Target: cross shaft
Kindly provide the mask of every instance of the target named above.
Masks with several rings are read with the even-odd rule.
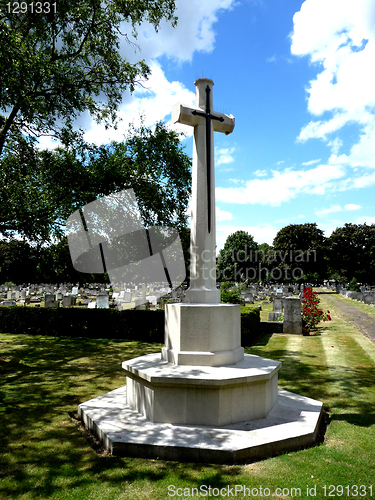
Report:
[[[195,110],[192,111],[192,114],[204,117],[206,120],[206,151],[207,185],[207,196],[208,218],[208,232],[211,233],[211,120],[213,119],[222,122],[224,121],[224,118],[220,116],[216,116],[211,114],[210,105],[210,94],[211,90],[208,84],[206,88],[206,112]]]

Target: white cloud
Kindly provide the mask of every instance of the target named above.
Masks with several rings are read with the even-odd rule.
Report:
[[[286,169],[281,172],[274,170],[271,178],[263,179],[255,179],[248,181],[244,187],[216,187],[216,198],[218,201],[243,204],[259,204],[277,206],[284,202],[288,201],[299,195],[308,194],[324,194],[335,189],[336,181],[344,176],[344,169],[339,165],[321,165],[309,170],[298,170]]]
[[[220,209],[220,208],[216,206],[216,221],[219,222],[220,222],[233,219],[233,214]]]
[[[364,223],[368,224],[366,225],[375,224],[375,217],[371,216],[364,216],[357,219],[356,219],[355,223],[360,224],[366,224]]]
[[[144,59],[152,71],[150,78],[144,84],[147,89],[138,86],[132,96],[129,92],[124,94],[118,115],[122,119],[116,131],[112,128],[105,130],[104,126],[97,125],[92,119],[82,115],[77,122],[77,126],[81,126],[84,119],[88,122],[83,125],[86,131],[85,140],[99,144],[116,140],[121,141],[129,123],[139,121],[140,114],[144,116],[146,126],[151,126],[169,115],[175,102],[180,102],[186,104],[193,104],[195,97],[195,92],[188,90],[180,81],[169,82],[160,65],[158,58],[165,56],[179,63],[191,61],[195,52],[211,52],[215,45],[215,33],[214,26],[223,11],[232,9],[236,5],[236,0],[188,0],[176,0],[178,25],[174,28],[168,23],[163,21],[157,33],[149,23],[143,23],[138,29],[138,36],[135,41],[140,50],[134,50],[124,38],[120,45],[120,52],[131,63]],[[171,125],[173,129],[181,131],[188,135],[193,135],[192,127],[181,125]],[[131,38],[132,27],[124,22],[120,30]]]
[[[262,170],[259,169],[257,170],[253,173],[256,177],[260,177],[267,176],[267,170],[264,169]]]
[[[348,124],[357,124],[361,133],[359,141],[352,147],[349,154],[336,157],[343,144],[342,138],[336,138],[328,142],[332,155],[329,163],[340,163],[352,167],[359,167],[375,168],[375,118],[374,114],[375,104],[375,72],[372,67],[375,56],[375,2],[371,0],[306,0],[293,18],[294,28],[291,38],[291,53],[298,56],[308,56],[311,62],[316,63],[319,72],[314,80],[310,81],[307,88],[308,98],[308,109],[311,114],[317,116],[330,111],[332,117],[326,120],[313,120],[301,129],[298,140],[304,142],[311,138],[318,138],[328,141],[330,134],[341,130]],[[369,179],[365,179],[366,186]]]
[[[233,147],[231,148],[223,148],[215,150],[216,161],[215,162],[217,166],[234,162],[233,154],[237,148]]]
[[[346,204],[344,207],[345,210],[348,210],[352,211],[357,210],[362,208],[361,205],[351,204]]]
[[[164,56],[175,60],[179,63],[192,61],[193,56],[196,51],[210,53],[214,49],[215,43],[215,35],[214,26],[221,12],[225,10],[230,10],[236,5],[236,0],[188,0],[177,0],[176,4],[178,20],[177,26],[174,29],[168,22],[162,22],[157,34],[151,25],[144,23],[138,30],[138,36],[136,42],[141,47],[141,57],[147,61]],[[124,43],[122,49],[128,56],[129,48],[128,44]],[[130,33],[132,29],[124,23],[123,31]],[[139,59],[139,53],[133,56],[135,61]]]
[[[144,116],[146,126],[151,126],[158,121],[163,119],[170,114],[174,103],[179,102],[190,105],[194,103],[195,94],[179,82],[169,82],[166,77],[160,66],[157,62],[151,62],[152,73],[146,84],[146,88],[138,87],[134,93],[133,98],[121,106],[118,115],[121,120],[117,130],[111,128],[106,130],[104,126],[98,125],[92,122],[91,127],[85,134],[85,139],[89,142],[100,144],[107,143],[113,140],[121,141],[129,123],[135,122],[139,121],[140,116]],[[188,135],[192,135],[194,129],[188,126],[172,124],[169,120],[168,125],[175,130],[181,131]]]
[[[318,163],[322,160],[320,159],[316,159],[318,160],[313,160],[305,162],[302,163],[303,166],[310,166],[316,163]]]
[[[273,55],[273,56],[266,59],[267,64],[268,63],[271,63],[276,61],[276,55]]]
[[[353,211],[358,210],[362,208],[360,205],[352,204],[346,204],[343,208],[339,205],[334,205],[329,208],[315,211],[315,214],[321,217],[332,213],[340,212],[345,210],[349,211]]]
[[[320,216],[324,216],[328,214],[342,211],[342,209],[340,205],[334,205],[329,208],[316,211],[315,212],[316,215]]]

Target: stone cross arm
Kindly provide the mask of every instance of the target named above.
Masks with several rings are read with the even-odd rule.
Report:
[[[174,105],[172,112],[172,123],[179,123],[195,127],[204,120],[204,117],[197,114],[193,114],[193,112],[200,112],[203,110],[201,108],[193,106],[187,106],[178,103]],[[211,122],[215,131],[224,133],[227,135],[233,132],[235,124],[235,118],[231,115],[222,114],[218,113],[213,113],[215,118]]]

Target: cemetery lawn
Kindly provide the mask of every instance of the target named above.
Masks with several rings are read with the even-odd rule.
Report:
[[[322,499],[330,493],[329,485],[349,487],[352,493],[358,485],[358,497],[375,498],[375,346],[357,331],[350,322],[342,318],[338,307],[329,305],[326,296],[321,294],[321,307],[331,311],[332,321],[320,325],[314,335],[309,337],[276,334],[264,336],[248,352],[282,361],[283,365],[279,375],[279,387],[323,401],[329,422],[323,443],[318,446],[286,454],[258,462],[232,466],[168,462],[164,461],[105,456],[96,453],[70,417],[80,403],[121,386],[126,382],[120,362],[137,356],[160,351],[161,345],[112,340],[0,334],[1,401],[0,452],[0,499],[117,500],[163,500],[174,497],[168,494],[168,485],[190,490],[180,490],[186,494],[173,498],[186,498],[191,489],[205,485],[215,488],[233,488],[237,485],[258,489],[258,493],[244,498],[308,498],[306,488],[316,488],[315,498]],[[233,494],[215,496],[215,498],[243,498],[243,494]],[[353,498],[354,494],[337,494],[337,489],[334,497]],[[270,495],[261,495],[260,489],[270,488]],[[284,489],[281,496],[273,495],[277,488]]]

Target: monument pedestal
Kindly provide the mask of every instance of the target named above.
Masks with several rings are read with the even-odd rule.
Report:
[[[321,402],[278,389],[278,372],[281,367],[280,362],[244,353],[240,343],[240,307],[235,305],[217,304],[169,304],[166,309],[165,332],[165,346],[160,354],[151,354],[123,362],[122,366],[126,373],[127,385],[80,405],[78,412],[86,427],[90,429],[112,454],[147,458],[214,463],[238,463],[260,459],[312,445],[316,442],[323,406]],[[220,359],[237,359],[238,361],[221,365]]]
[[[184,304],[180,303],[166,305],[165,312],[165,345],[162,349],[162,359],[170,363],[180,365],[210,366],[233,365],[244,358],[244,350],[241,346],[240,306],[229,304]]]
[[[282,363],[244,353],[241,343],[240,306],[220,304],[220,293],[216,286],[214,149],[213,139],[214,131],[230,134],[234,128],[234,116],[212,113],[212,80],[200,79],[196,81],[196,107],[176,105],[171,119],[194,126],[193,176],[190,260],[190,287],[186,295],[187,303],[166,305],[165,334],[165,346],[160,354],[147,355],[122,363],[127,377],[127,386],[80,405],[79,414],[86,426],[90,428],[112,453],[169,460],[231,463],[262,458],[313,444],[316,438],[322,410],[322,403],[277,389],[278,373]]]

